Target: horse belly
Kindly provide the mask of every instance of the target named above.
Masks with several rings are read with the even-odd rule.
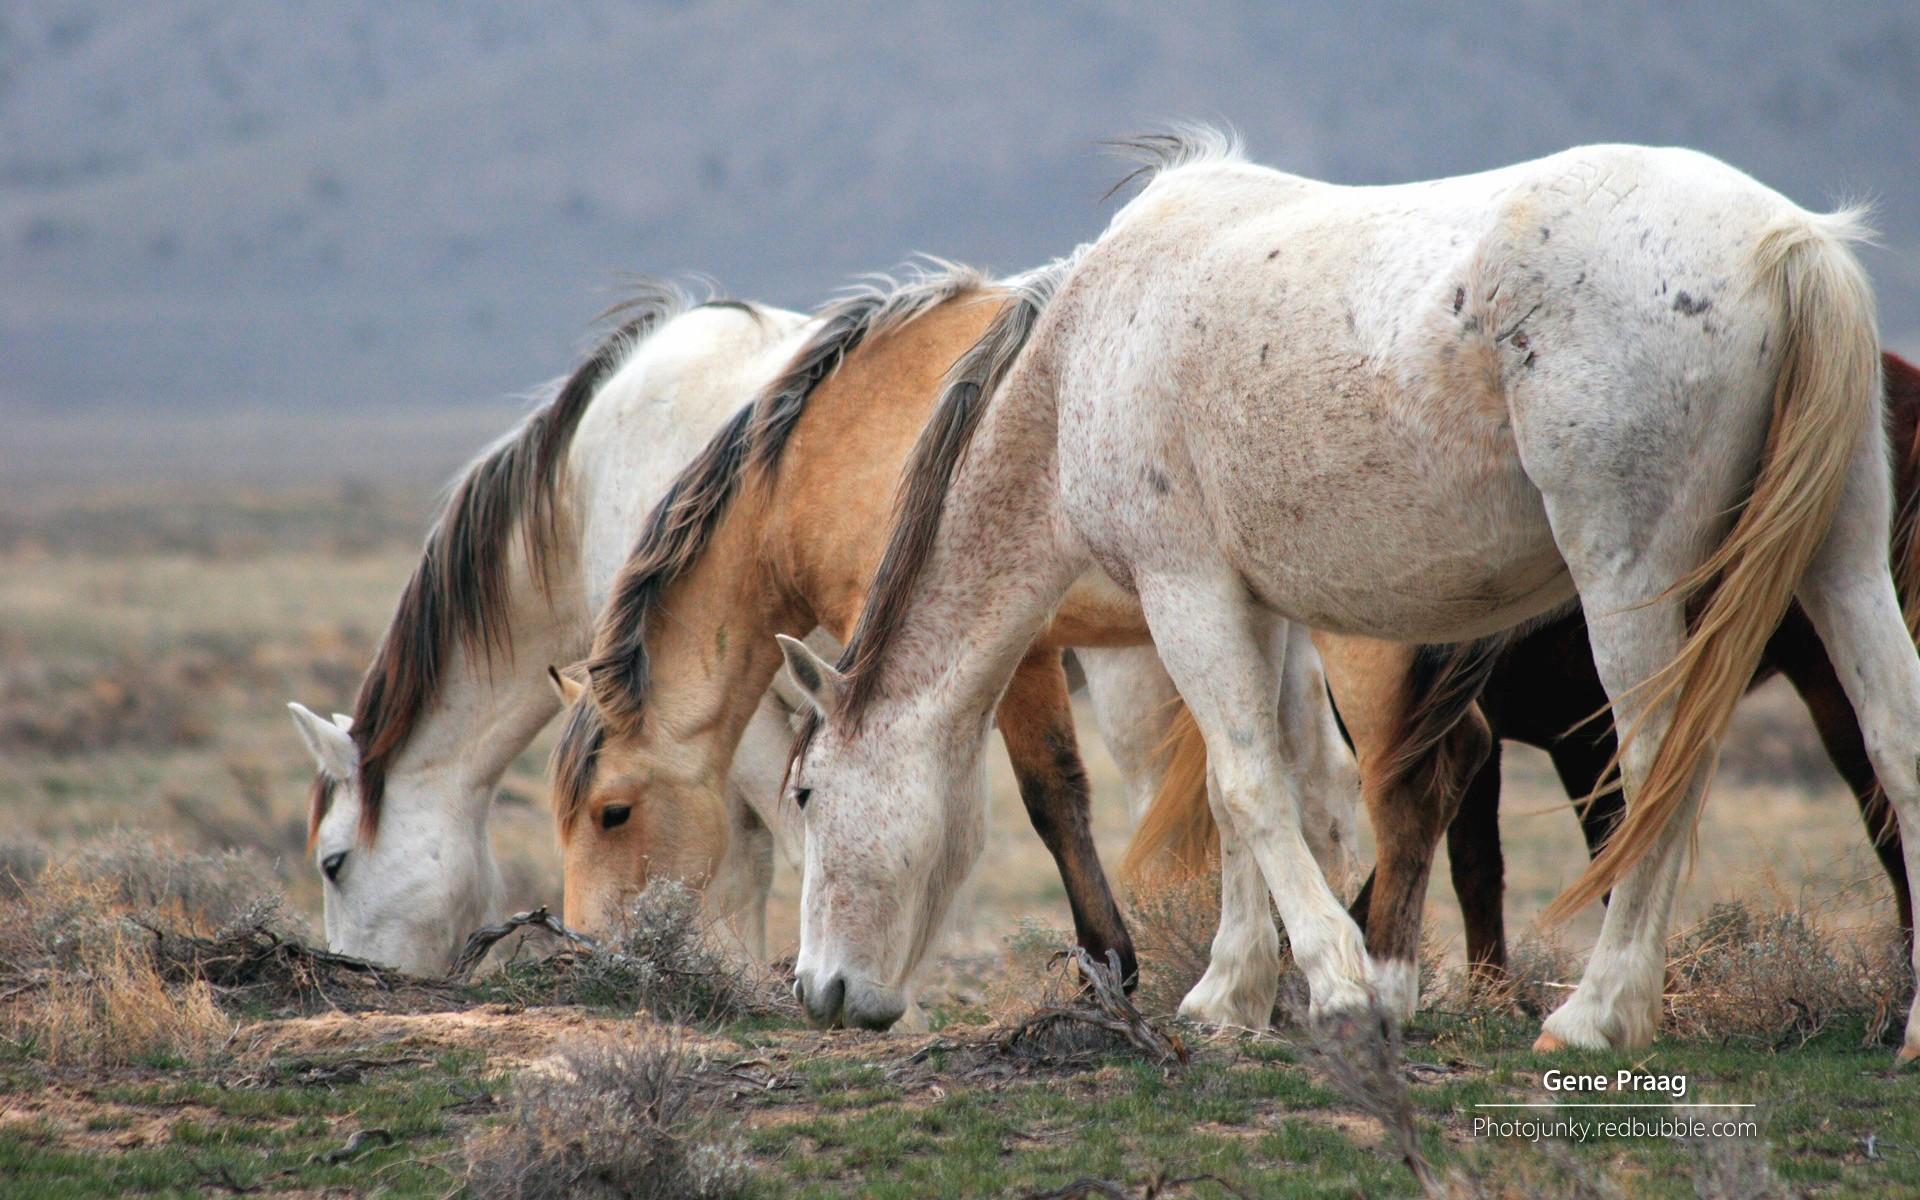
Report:
[[[1539,494],[1525,477],[1501,411],[1455,410],[1451,440],[1441,442],[1406,418],[1408,404],[1391,380],[1291,392],[1240,416],[1264,432],[1260,437],[1224,437],[1196,432],[1190,451],[1208,522],[1225,553],[1257,596],[1277,611],[1321,629],[1401,640],[1443,641],[1478,636],[1516,623],[1563,601],[1572,591]]]
[[[1319,629],[1395,640],[1452,641],[1501,630],[1564,602],[1573,592],[1539,499],[1503,434],[1470,451],[1426,445],[1388,418],[1388,398],[1351,383],[1293,388],[1259,402],[1234,400],[1231,414],[1188,409],[1178,421],[1134,420],[1133,428],[1163,434],[1132,439],[1128,450],[1108,439],[1091,456],[1063,455],[1063,478],[1076,523],[1102,567],[1125,581],[1154,570],[1186,571],[1195,560],[1226,560],[1264,606]]]
[[[1403,641],[1440,642],[1463,640],[1497,632],[1560,605],[1574,594],[1572,584],[1541,514],[1537,521],[1492,522],[1470,511],[1413,513],[1374,505],[1350,505],[1305,515],[1282,509],[1263,525],[1231,524],[1219,529],[1223,549],[1254,595],[1272,610],[1321,630]]]

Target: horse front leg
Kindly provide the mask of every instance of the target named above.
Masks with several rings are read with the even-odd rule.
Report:
[[[1125,985],[1130,992],[1137,982],[1138,962],[1133,942],[1110,888],[1093,841],[1090,823],[1091,792],[1077,746],[1065,673],[1060,650],[1038,650],[1022,661],[1001,701],[997,719],[1031,824],[1053,857],[1068,896],[1078,942],[1096,962],[1106,963],[1108,950],[1116,952]]]
[[[1161,655],[1204,738],[1218,806],[1224,865],[1223,887],[1231,885],[1235,854],[1248,851],[1285,923],[1296,961],[1309,982],[1313,1015],[1348,1016],[1371,1009],[1373,985],[1363,939],[1330,887],[1310,848],[1302,817],[1313,807],[1301,797],[1296,747],[1281,731],[1303,719],[1285,714],[1276,722],[1290,631],[1287,623],[1255,607],[1241,578],[1224,562],[1206,562],[1136,576],[1143,610]],[[1191,1013],[1204,991],[1197,987],[1181,1010]]]

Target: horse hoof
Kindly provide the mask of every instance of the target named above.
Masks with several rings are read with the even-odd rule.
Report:
[[[1565,1049],[1565,1044],[1560,1038],[1549,1032],[1543,1031],[1535,1041],[1532,1048],[1535,1053],[1555,1053]]]
[[[1909,1044],[1901,1047],[1896,1056],[1896,1068],[1906,1067],[1920,1059],[1920,1047]]]

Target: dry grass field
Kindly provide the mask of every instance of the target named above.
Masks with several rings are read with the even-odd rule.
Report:
[[[1865,1194],[1920,1186],[1920,1114],[1880,1038],[1906,987],[1885,951],[1890,893],[1793,694],[1777,684],[1748,699],[1730,739],[1680,912],[1685,969],[1676,976],[1669,1035],[1646,1060],[1728,1100],[1759,1101],[1757,1140],[1513,1143],[1472,1136],[1470,1105],[1540,1098],[1529,1008],[1567,979],[1598,920],[1590,916],[1528,955],[1537,970],[1515,1006],[1471,1000],[1458,980],[1459,920],[1440,867],[1429,903],[1435,998],[1376,1087],[1341,1077],[1304,1029],[1244,1039],[1182,1031],[1192,1062],[1163,1063],[1121,1038],[1015,1029],[1061,985],[1043,964],[1068,924],[1064,895],[999,763],[988,848],[928,993],[934,1035],[820,1034],[800,1027],[771,977],[740,975],[751,1002],[685,1019],[627,976],[539,963],[531,942],[507,970],[456,985],[370,977],[300,956],[320,923],[317,878],[302,856],[307,759],[285,715],[285,701],[345,709],[424,529],[435,482],[500,422],[483,413],[341,438],[253,429],[245,452],[129,433],[101,454],[56,425],[8,439],[12,484],[0,520],[0,1179],[5,1195],[226,1194],[567,1195],[1331,1195],[1416,1193],[1420,1185],[1399,1159],[1410,1143],[1453,1194]],[[1576,827],[1543,756],[1516,748],[1507,755],[1508,920],[1516,936],[1584,859]],[[544,739],[519,759],[502,787],[493,832],[519,908],[558,900],[558,864],[543,796]],[[1205,901],[1153,896],[1138,914],[1147,961],[1141,1004],[1158,1024],[1210,933]],[[1083,721],[1102,853],[1116,860],[1128,828],[1110,759]],[[772,929],[776,953],[791,953],[798,881],[782,866]],[[243,944],[252,975],[223,974]]]

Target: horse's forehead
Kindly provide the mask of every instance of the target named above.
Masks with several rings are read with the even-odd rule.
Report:
[[[316,826],[316,852],[322,856],[339,849],[347,848],[347,844],[356,839],[362,806],[357,783],[335,783],[325,813],[320,816]]]

